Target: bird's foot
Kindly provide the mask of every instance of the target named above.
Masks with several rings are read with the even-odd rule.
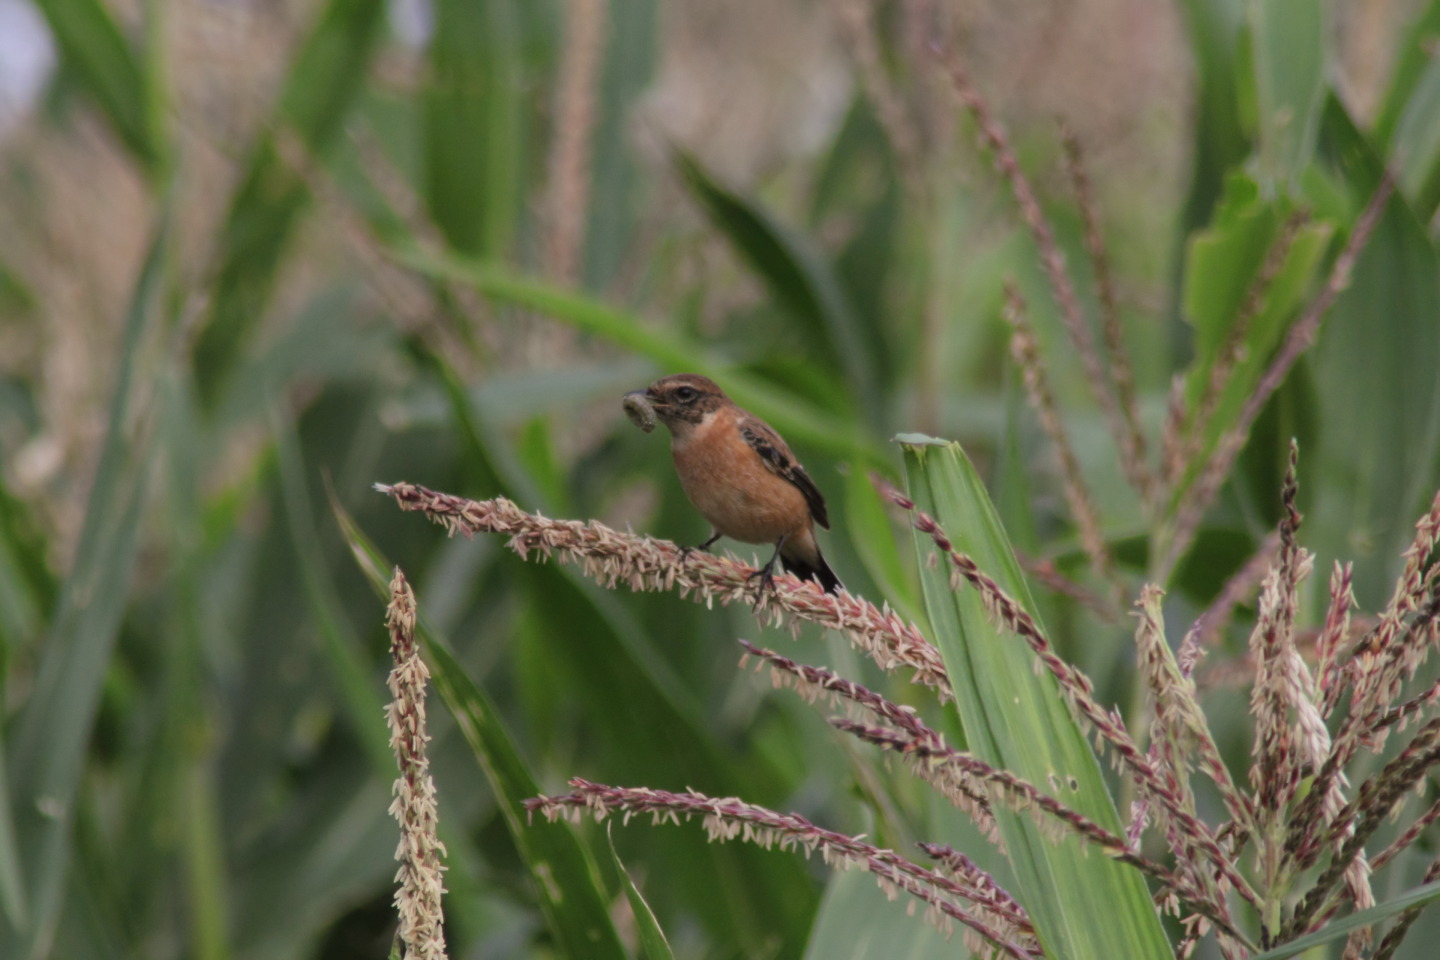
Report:
[[[758,605],[763,599],[767,589],[773,594],[775,590],[774,568],[775,564],[773,560],[763,567],[752,572],[746,578],[747,583],[758,578],[760,582],[756,589],[755,600]]]
[[[704,542],[698,545],[689,545],[681,547],[677,561],[683,565],[692,552],[698,551],[709,553],[711,545],[715,543],[722,535],[718,533],[714,533],[711,537]]]

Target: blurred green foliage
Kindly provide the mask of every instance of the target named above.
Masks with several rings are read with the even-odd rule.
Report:
[[[618,397],[680,368],[709,374],[785,434],[833,503],[826,550],[850,587],[923,621],[917,572],[866,475],[899,476],[898,430],[924,430],[964,441],[991,480],[999,517],[1021,550],[1092,586],[1048,451],[1019,395],[999,322],[1000,282],[1014,276],[1030,303],[1083,467],[1127,583],[1151,569],[1150,535],[1182,508],[1193,474],[1163,503],[1157,520],[1125,488],[1115,451],[1061,332],[1031,244],[999,183],[980,173],[969,121],[883,4],[876,66],[923,135],[906,139],[873,83],[845,86],[850,100],[820,147],[739,189],[691,149],[649,152],[635,130],[666,51],[660,5],[621,0],[599,7],[603,20],[577,26],[579,5],[434,0],[434,39],[418,53],[391,36],[380,0],[298,4],[290,43],[255,50],[250,92],[267,105],[237,139],[215,152],[191,111],[189,79],[166,40],[171,10],[147,3],[123,20],[98,0],[40,0],[61,54],[41,136],[4,154],[6,191],[23,196],[66,137],[93,136],[94,118],[140,198],[127,302],[63,299],[11,236],[0,264],[0,334],[33,362],[47,342],[39,317],[87,301],[94,315],[68,316],[90,330],[120,329],[115,348],[91,356],[99,430],[62,423],[45,363],[0,366],[0,957],[319,958],[386,956],[393,920],[389,756],[381,708],[388,668],[381,605],[336,515],[417,585],[422,616],[450,651],[436,668],[450,711],[432,709],[453,956],[601,956],[532,867],[538,856],[576,865],[592,915],[637,891],[681,956],[930,956],[962,952],[914,921],[907,925],[870,885],[778,852],[706,843],[700,830],[596,832],[524,827],[514,792],[559,790],[568,776],[686,789],[792,810],[899,850],[918,837],[955,836],[951,813],[795,700],[735,671],[737,635],[777,646],[941,713],[819,634],[773,639],[743,610],[709,611],[673,596],[603,592],[570,569],[526,564],[494,542],[447,541],[438,529],[403,514],[369,488],[401,478],[478,497],[505,495],[551,516],[594,517],[694,543],[704,534],[672,475],[662,443],[620,415]],[[1357,117],[1339,96],[1328,6],[1189,0],[1181,5],[1191,57],[1190,181],[1143,221],[1171,233],[1121,237],[1113,245],[1122,284],[1164,291],[1123,315],[1153,447],[1172,376],[1198,386],[1288,215],[1311,213],[1201,449],[1214,449],[1283,333],[1321,283],[1386,164],[1401,185],[1314,346],[1268,405],[1235,471],[1170,584],[1175,618],[1194,615],[1272,527],[1288,437],[1297,436],[1316,571],[1354,559],[1362,608],[1384,601],[1415,519],[1440,482],[1440,62],[1433,57],[1440,2],[1404,30],[1376,117]],[[541,216],[559,78],[577,31],[598,31],[578,287],[544,274],[555,225]],[[1127,626],[1095,622],[1070,599],[1036,598],[1060,646],[1098,681],[1105,702],[1133,698]],[[1073,201],[1059,188],[1043,196],[1087,305],[1093,299]],[[1226,748],[1243,758],[1244,712],[1216,693],[1216,727]],[[55,472],[21,468],[58,437],[90,436]],[[1057,136],[1026,127],[1019,143],[1026,161],[1053,156]],[[1415,884],[1433,841],[1390,873],[1395,895]],[[1126,273],[1126,252],[1167,250],[1151,274]],[[476,736],[514,763],[498,773],[478,767]],[[219,188],[208,220],[189,208],[196,182]],[[1410,938],[1408,957],[1440,935],[1433,910]]]

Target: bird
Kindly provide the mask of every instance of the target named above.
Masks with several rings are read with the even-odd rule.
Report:
[[[706,550],[722,536],[750,544],[773,544],[775,549],[769,561],[753,575],[761,578],[760,591],[773,586],[773,570],[778,559],[791,574],[817,582],[824,592],[837,593],[844,587],[821,553],[813,527],[830,528],[824,496],[779,434],[761,419],[737,406],[714,381],[696,374],[683,373],[667,376],[625,396],[625,408],[647,432],[654,425],[645,408],[669,429],[671,451],[680,482],[689,500],[712,526],[710,538],[693,549]]]

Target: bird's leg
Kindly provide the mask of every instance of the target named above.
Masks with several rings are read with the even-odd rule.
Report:
[[[774,589],[774,583],[773,570],[780,556],[781,549],[788,538],[787,536],[782,536],[776,541],[775,550],[768,562],[761,568],[753,572],[747,577],[747,581],[756,577],[760,577],[760,584],[756,594],[757,604],[767,588]]]
[[[722,534],[712,528],[712,536],[702,543],[696,546],[685,546],[680,549],[679,561],[683,563],[691,552],[698,550],[702,551],[709,552],[709,547],[721,538]]]

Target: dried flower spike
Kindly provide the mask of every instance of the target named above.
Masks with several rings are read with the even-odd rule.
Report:
[[[393,699],[387,707],[387,718],[400,773],[394,787],[394,799],[389,811],[400,824],[401,837],[395,858],[402,863],[395,877],[399,885],[394,901],[399,917],[399,939],[405,944],[405,960],[443,960],[446,956],[443,928],[442,883],[444,847],[437,837],[438,821],[434,783],[428,771],[425,699],[429,671],[420,657],[415,641],[416,607],[413,592],[398,567],[390,586],[391,600],[387,613],[394,666],[387,682]]]
[[[646,788],[613,787],[575,778],[571,779],[572,794],[534,797],[525,801],[527,812],[540,813],[552,821],[563,818],[577,823],[587,812],[600,821],[613,812],[628,822],[631,817],[649,814],[654,824],[680,822],[699,815],[712,842],[739,838],[767,849],[802,850],[807,856],[818,851],[826,864],[838,870],[858,866],[873,874],[891,899],[903,891],[926,905],[926,918],[947,933],[956,921],[964,927],[965,942],[973,954],[994,953],[1020,960],[1041,956],[1031,921],[1008,894],[988,884],[976,884],[963,877],[924,868],[890,850],[820,827],[796,813],[783,814],[733,798],[713,798],[692,790],[682,793]]]
[[[505,534],[507,547],[528,560],[533,553],[577,563],[585,573],[609,589],[625,583],[633,590],[675,590],[704,604],[754,603],[753,568],[731,559],[697,551],[684,552],[673,543],[621,532],[594,521],[554,520],[526,512],[505,498],[474,501],[407,483],[376,484],[376,491],[394,498],[402,510],[421,511],[453,535]],[[839,631],[884,670],[914,669],[914,681],[935,689],[942,701],[954,698],[940,653],[913,624],[907,623],[886,606],[879,607],[848,592],[826,594],[812,584],[783,574],[755,607],[757,617],[768,625],[798,627],[797,619],[809,620]]]

